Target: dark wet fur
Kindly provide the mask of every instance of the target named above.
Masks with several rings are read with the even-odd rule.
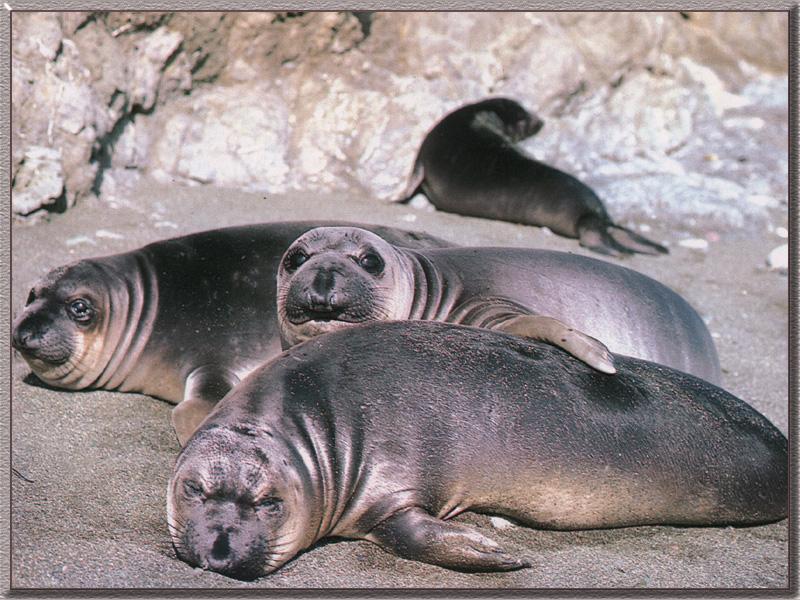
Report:
[[[579,239],[581,246],[605,255],[622,256],[638,253],[653,255],[669,253],[667,248],[613,222],[600,199],[593,190],[569,174],[533,159],[518,148],[516,143],[537,133],[544,123],[512,100],[495,98],[462,107],[447,115],[429,132],[419,150],[411,177],[401,202],[406,202],[421,190],[438,209],[464,215],[546,227],[560,235]]]

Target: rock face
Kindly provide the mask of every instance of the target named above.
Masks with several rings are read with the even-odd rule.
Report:
[[[787,191],[787,13],[106,13],[12,13],[13,209],[22,216],[42,209],[63,210],[90,192],[111,197],[133,173],[146,173],[164,181],[237,187],[278,194],[292,190],[353,191],[386,201],[401,193],[423,135],[449,110],[492,94],[511,96],[546,119],[543,131],[523,145],[535,157],[572,172],[594,187],[620,222],[670,217],[690,228],[752,227],[785,208]]]

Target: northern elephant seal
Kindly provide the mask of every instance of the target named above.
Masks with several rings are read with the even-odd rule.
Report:
[[[25,308],[14,322],[12,342],[39,379],[52,386],[69,389],[97,388],[141,392],[180,405],[172,412],[178,438],[183,442],[216,402],[243,377],[270,356],[280,353],[280,339],[275,309],[275,281],[279,260],[288,246],[304,232],[324,222],[285,222],[218,229],[157,242],[130,252],[76,262],[53,270],[31,288]],[[372,229],[404,246],[443,246],[448,244],[431,236],[378,226]]]
[[[354,227],[320,228],[306,232],[286,250],[278,271],[278,316],[285,348],[324,332],[371,320],[437,320],[489,328],[543,340],[561,346],[597,369],[613,373],[613,363],[606,350],[665,364],[717,383],[721,376],[716,349],[707,328],[695,310],[675,292],[638,272],[588,257],[546,250],[501,248],[406,249],[391,244],[374,233]]]
[[[633,253],[656,254],[669,252],[666,248],[624,227],[614,224],[599,197],[586,185],[571,175],[536,160],[519,149],[515,143],[537,132],[544,123],[511,99],[493,98],[462,107],[445,116],[426,136],[417,155],[408,186],[399,201],[407,201],[420,189],[437,209],[460,214],[547,227],[560,235],[579,239],[581,245],[596,252],[615,256]]]
[[[787,515],[787,439],[757,411],[720,388],[685,373],[629,357],[616,356],[617,376],[602,375],[548,345],[482,329],[432,322],[369,323],[321,336],[299,345],[254,372],[221,401],[178,456],[167,491],[167,519],[176,554],[191,564],[247,580],[272,572],[323,537],[366,539],[399,556],[462,570],[511,570],[528,565],[470,527],[447,520],[465,511],[501,514],[533,527],[562,530],[665,524],[683,526],[746,525],[778,521]]]

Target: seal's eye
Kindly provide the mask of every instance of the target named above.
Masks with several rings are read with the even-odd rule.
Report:
[[[281,499],[276,497],[266,497],[254,503],[257,510],[270,514],[277,514],[281,512],[283,503]]]
[[[379,274],[383,269],[383,261],[377,254],[371,253],[365,253],[358,261],[359,266],[360,266],[368,272],[372,274]]]
[[[190,480],[186,480],[183,485],[184,494],[188,498],[193,499],[202,498],[204,494],[202,486],[200,483]]]
[[[284,265],[287,271],[293,271],[300,267],[303,263],[307,261],[309,257],[303,250],[296,250],[287,257]]]
[[[27,298],[25,306],[27,306],[34,302],[36,297],[35,293],[33,289],[31,289]]]
[[[81,322],[87,322],[91,320],[94,315],[94,311],[91,305],[87,300],[80,298],[73,300],[68,304],[68,310],[71,317],[75,320]]]

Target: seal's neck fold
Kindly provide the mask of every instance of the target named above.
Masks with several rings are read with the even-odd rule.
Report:
[[[331,414],[297,414],[293,421],[300,439],[291,443],[291,450],[298,454],[299,464],[306,464],[307,498],[312,499],[312,507],[308,525],[311,534],[307,545],[332,534],[341,524],[341,520],[353,498],[358,496],[362,486],[362,438],[357,434],[347,435],[348,428],[341,422],[334,424]]]
[[[145,391],[128,379],[151,335],[157,312],[158,302],[158,289],[156,275],[147,257],[138,252],[114,257],[115,261],[125,261],[122,269],[116,269],[114,263],[102,266],[117,280],[110,290],[109,313],[108,318],[110,325],[108,340],[111,352],[105,367],[92,386],[127,391]]]
[[[414,288],[413,300],[408,320],[429,320],[444,321],[455,303],[461,291],[461,285],[455,274],[447,275],[424,255],[412,250],[403,250],[404,255],[408,258],[413,268]]]

